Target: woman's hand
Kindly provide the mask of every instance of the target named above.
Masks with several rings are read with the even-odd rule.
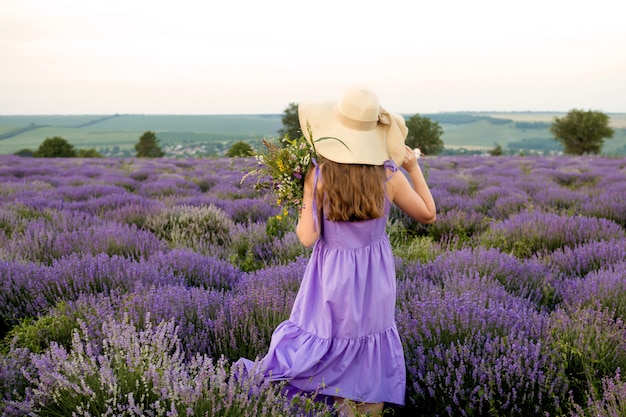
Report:
[[[414,169],[419,167],[417,161],[417,157],[413,149],[412,149],[407,145],[405,145],[405,157],[403,161],[401,166],[408,172],[410,172]]]

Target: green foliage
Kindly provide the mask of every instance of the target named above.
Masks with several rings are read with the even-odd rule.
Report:
[[[14,153],[14,155],[24,157],[34,157],[34,153],[36,153],[30,149],[22,149]]]
[[[503,151],[501,146],[499,144],[496,144],[496,146],[488,152],[492,156],[499,156],[503,155]]]
[[[200,250],[207,245],[228,245],[231,239],[230,232],[233,227],[233,222],[223,210],[211,204],[211,205],[198,207],[185,205],[171,207],[161,213],[149,216],[146,220],[144,226],[161,238],[165,239],[174,247],[185,247]]]
[[[555,173],[552,177],[553,181],[561,186],[574,190],[578,190],[582,188],[592,188],[601,181],[601,177],[597,175],[592,175],[586,174],[583,170],[579,173]],[[566,200],[567,206],[571,206],[572,202]],[[602,215],[597,217],[603,217]]]
[[[226,154],[227,157],[249,157],[254,155],[254,152],[250,144],[242,141],[237,141],[230,147]]]
[[[393,246],[393,254],[406,261],[413,262],[418,262],[425,263],[433,261],[444,252],[439,246],[435,244],[432,238],[428,236],[418,236],[420,237],[415,237],[403,243],[398,243]]]
[[[469,243],[477,236],[484,232],[488,227],[490,219],[485,216],[461,210],[453,209],[438,216],[437,221],[428,227],[429,235],[434,241],[441,242],[445,242],[452,247],[461,247],[465,244]]]
[[[77,156],[81,158],[100,158],[103,156],[94,148],[90,148],[86,149],[79,149],[77,152]]]
[[[283,127],[279,129],[277,133],[281,137],[287,136],[291,138],[297,138],[302,135],[302,131],[299,120],[298,115],[298,107],[297,103],[291,102],[285,109],[282,118]]]
[[[620,369],[618,369],[613,376],[607,376],[602,379],[602,388],[590,390],[590,394],[587,400],[586,409],[577,404],[573,405],[574,411],[570,417],[586,417],[609,416],[626,416],[626,382],[622,378]]]
[[[239,368],[228,369],[228,362],[225,358],[215,359],[200,354],[187,362],[182,354],[178,330],[171,320],[154,325],[148,321],[145,329],[138,329],[126,316],[123,322],[107,321],[102,326],[104,337],[101,352],[96,353],[92,348],[93,342],[83,327],[74,333],[69,349],[56,349],[45,352],[38,363],[38,374],[33,402],[37,404],[37,415],[47,416],[92,415],[150,415],[154,416],[177,415],[247,416],[268,415],[274,416],[301,415],[307,409],[314,416],[329,415],[324,404],[312,402],[313,396],[297,395],[289,402],[283,391],[285,384],[265,383],[261,372],[255,372],[246,378],[237,378],[243,371]]]
[[[406,124],[409,130],[408,135],[405,143],[412,148],[419,148],[424,155],[437,155],[443,150],[444,146],[443,140],[441,138],[443,131],[439,123],[429,118],[419,116],[419,114],[415,114],[407,120]]]
[[[195,177],[191,179],[199,188],[202,193],[206,193],[207,192],[217,184],[217,179],[213,178],[199,178]]]
[[[66,302],[60,302],[50,314],[38,317],[37,319],[29,318],[24,320],[19,324],[13,327],[11,330],[0,343],[0,353],[7,353],[11,343],[15,347],[26,348],[35,353],[40,353],[49,347],[50,341],[54,341],[62,345],[70,346],[72,332],[78,325],[77,318],[69,313]]]
[[[555,139],[563,145],[565,154],[572,155],[597,154],[601,152],[605,138],[612,138],[615,132],[609,125],[610,118],[605,113],[597,111],[585,111],[577,109],[573,109],[563,118],[555,117],[550,130]]]
[[[229,250],[229,257],[228,261],[233,265],[245,272],[249,272],[261,269],[270,265],[285,264],[290,262],[307,253],[309,249],[305,248],[296,237],[295,233],[286,233],[278,230],[282,227],[287,227],[288,221],[286,220],[277,219],[277,222],[269,226],[271,233],[284,233],[282,237],[272,236],[267,233],[268,226],[256,223],[249,224],[242,228],[232,235],[232,239]],[[281,225],[284,220],[286,222]]]
[[[564,370],[568,379],[573,396],[577,403],[581,404],[585,402],[585,392],[597,392],[601,387],[602,378],[612,376],[615,369],[626,369],[626,340],[623,335],[626,331],[624,322],[614,319],[613,313],[604,309],[582,307],[573,311],[558,310],[552,314],[548,342],[557,353],[564,365]]]
[[[64,157],[76,157],[77,153],[73,145],[63,138],[58,136],[53,136],[55,137],[45,139],[34,154],[35,157],[51,158]]]
[[[295,221],[294,217],[290,216],[284,216],[280,215],[278,216],[274,216],[267,219],[266,228],[266,232],[268,237],[275,238],[282,238],[287,232],[291,232],[295,230]]]
[[[158,138],[154,132],[150,131],[146,131],[139,139],[139,140],[134,147],[136,151],[136,157],[142,158],[140,157],[154,158],[163,157],[164,153],[160,147]]]

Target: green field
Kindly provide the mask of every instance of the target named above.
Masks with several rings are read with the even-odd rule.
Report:
[[[94,148],[107,156],[133,156],[134,145],[145,131],[151,130],[155,132],[168,156],[198,156],[221,155],[236,141],[245,141],[258,148],[263,138],[274,138],[282,125],[282,114],[255,115],[60,115],[0,116],[0,154],[11,154],[23,149],[36,150],[45,139],[55,136],[63,137],[77,148]],[[454,113],[423,114],[439,123],[444,132],[442,137],[447,151],[457,151],[461,149],[486,151],[498,145],[510,153],[525,152],[549,152],[559,148],[549,132],[549,125],[555,117],[565,115],[561,113],[527,112],[493,113],[479,112]],[[626,113],[609,114],[616,137],[605,142],[602,152],[609,154],[626,155]]]
[[[100,115],[44,116],[0,116],[0,154],[11,154],[23,149],[36,150],[46,138],[57,136],[64,138],[77,148],[94,148],[106,154],[117,153],[111,156],[129,156],[133,151],[133,146],[145,131],[154,131],[163,147],[190,146],[203,146],[206,150],[204,154],[222,154],[232,143],[241,140],[257,144],[265,137],[274,137],[282,125],[281,115]]]
[[[442,138],[447,149],[489,150],[498,144],[504,149],[514,153],[523,152],[549,152],[560,148],[549,131],[549,126],[555,117],[563,117],[565,113],[529,112],[491,113],[469,113],[477,119],[469,123],[451,123],[439,122],[444,131]],[[617,114],[609,114],[611,125],[615,131],[614,138],[605,140],[602,153],[614,155],[626,155],[626,114],[619,113]],[[437,120],[440,115],[433,114],[424,116]]]

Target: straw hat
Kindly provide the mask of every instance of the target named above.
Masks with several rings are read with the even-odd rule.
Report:
[[[378,96],[369,89],[362,87],[351,87],[345,91],[337,101],[306,101],[299,103],[298,110],[300,125],[304,135],[309,141],[313,140],[318,154],[330,160],[341,163],[356,164],[381,165],[387,160],[392,159],[398,166],[403,162],[405,154],[405,142],[408,132],[404,118],[400,114],[389,113],[380,106]],[[318,140],[327,137],[332,139]]]

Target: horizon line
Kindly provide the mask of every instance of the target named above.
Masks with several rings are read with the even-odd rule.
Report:
[[[22,117],[45,116],[282,116],[284,112],[280,113],[30,113],[0,114],[0,117]],[[550,114],[565,114],[570,111],[556,110],[457,110],[455,111],[423,112],[396,112],[399,114],[406,115],[423,114],[421,115],[436,114],[448,114],[463,113],[474,114],[478,113],[501,114],[516,114],[527,113]],[[601,111],[607,114],[626,114],[626,111]]]

